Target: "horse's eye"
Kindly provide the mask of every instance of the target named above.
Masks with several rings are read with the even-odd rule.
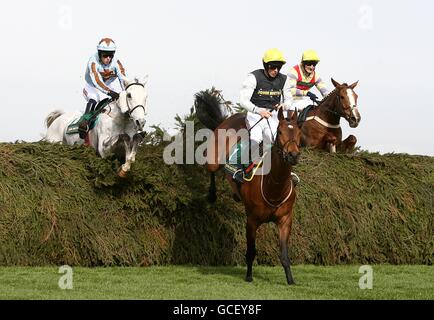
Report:
[[[131,94],[129,93],[127,93],[127,98],[131,98]]]

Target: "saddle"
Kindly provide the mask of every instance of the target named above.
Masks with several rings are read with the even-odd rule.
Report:
[[[101,100],[96,106],[94,111],[90,112],[91,113],[84,114],[78,119],[71,123],[68,127],[66,131],[66,134],[78,134],[80,125],[85,121],[88,122],[88,130],[90,130],[94,128],[98,119],[98,116],[103,110],[111,101],[110,97],[105,99]]]
[[[297,123],[300,128],[302,124],[306,119],[309,111],[310,111],[315,108],[315,105],[310,105],[306,107],[299,113],[297,120]]]

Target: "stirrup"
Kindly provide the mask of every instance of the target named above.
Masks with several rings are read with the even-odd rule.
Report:
[[[244,174],[243,169],[239,169],[233,174],[232,178],[233,180],[240,183],[244,183]]]
[[[86,136],[89,130],[89,124],[86,124],[86,126],[84,129],[80,124],[78,128],[79,136],[81,139],[85,139]]]

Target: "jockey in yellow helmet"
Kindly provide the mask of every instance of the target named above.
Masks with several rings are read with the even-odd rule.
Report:
[[[242,84],[242,88],[240,92],[240,105],[247,110],[246,121],[247,128],[250,129],[251,148],[252,154],[260,155],[259,145],[264,139],[264,148],[274,140],[279,122],[276,109],[281,106],[284,110],[290,110],[293,101],[289,84],[288,77],[280,72],[281,68],[286,62],[282,52],[275,48],[267,50],[264,54],[262,61],[263,65],[263,69],[258,69],[250,73]],[[243,183],[243,171],[241,170],[232,176],[236,182]],[[240,152],[245,154],[246,148]]]
[[[285,110],[289,109],[292,103],[292,98],[288,81],[286,76],[279,71],[286,62],[282,52],[274,48],[266,51],[262,60],[264,68],[250,72],[242,85],[240,96],[240,103],[243,108],[247,110],[246,124],[249,129],[262,118],[268,119],[268,121],[262,121],[250,131],[251,139],[259,144],[263,139],[263,132],[271,141],[271,135],[274,135],[278,125],[277,112],[273,112],[277,106],[282,106]],[[267,123],[270,123],[271,131]]]
[[[288,76],[292,95],[294,99],[294,102],[291,109],[296,109],[300,111],[313,102],[317,102],[318,98],[314,93],[310,92],[311,88],[314,86],[318,89],[322,97],[326,96],[329,92],[325,84],[316,71],[316,67],[320,60],[318,54],[313,50],[306,50],[302,56],[301,63],[290,69]]]

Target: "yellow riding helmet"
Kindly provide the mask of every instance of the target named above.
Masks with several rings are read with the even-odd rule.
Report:
[[[304,52],[303,51],[302,60],[303,61],[315,61],[319,62],[320,60],[318,54],[313,50],[308,50]]]
[[[286,63],[286,61],[281,51],[275,48],[273,48],[268,50],[264,53],[263,60],[264,63],[275,62],[280,62],[284,64]]]

